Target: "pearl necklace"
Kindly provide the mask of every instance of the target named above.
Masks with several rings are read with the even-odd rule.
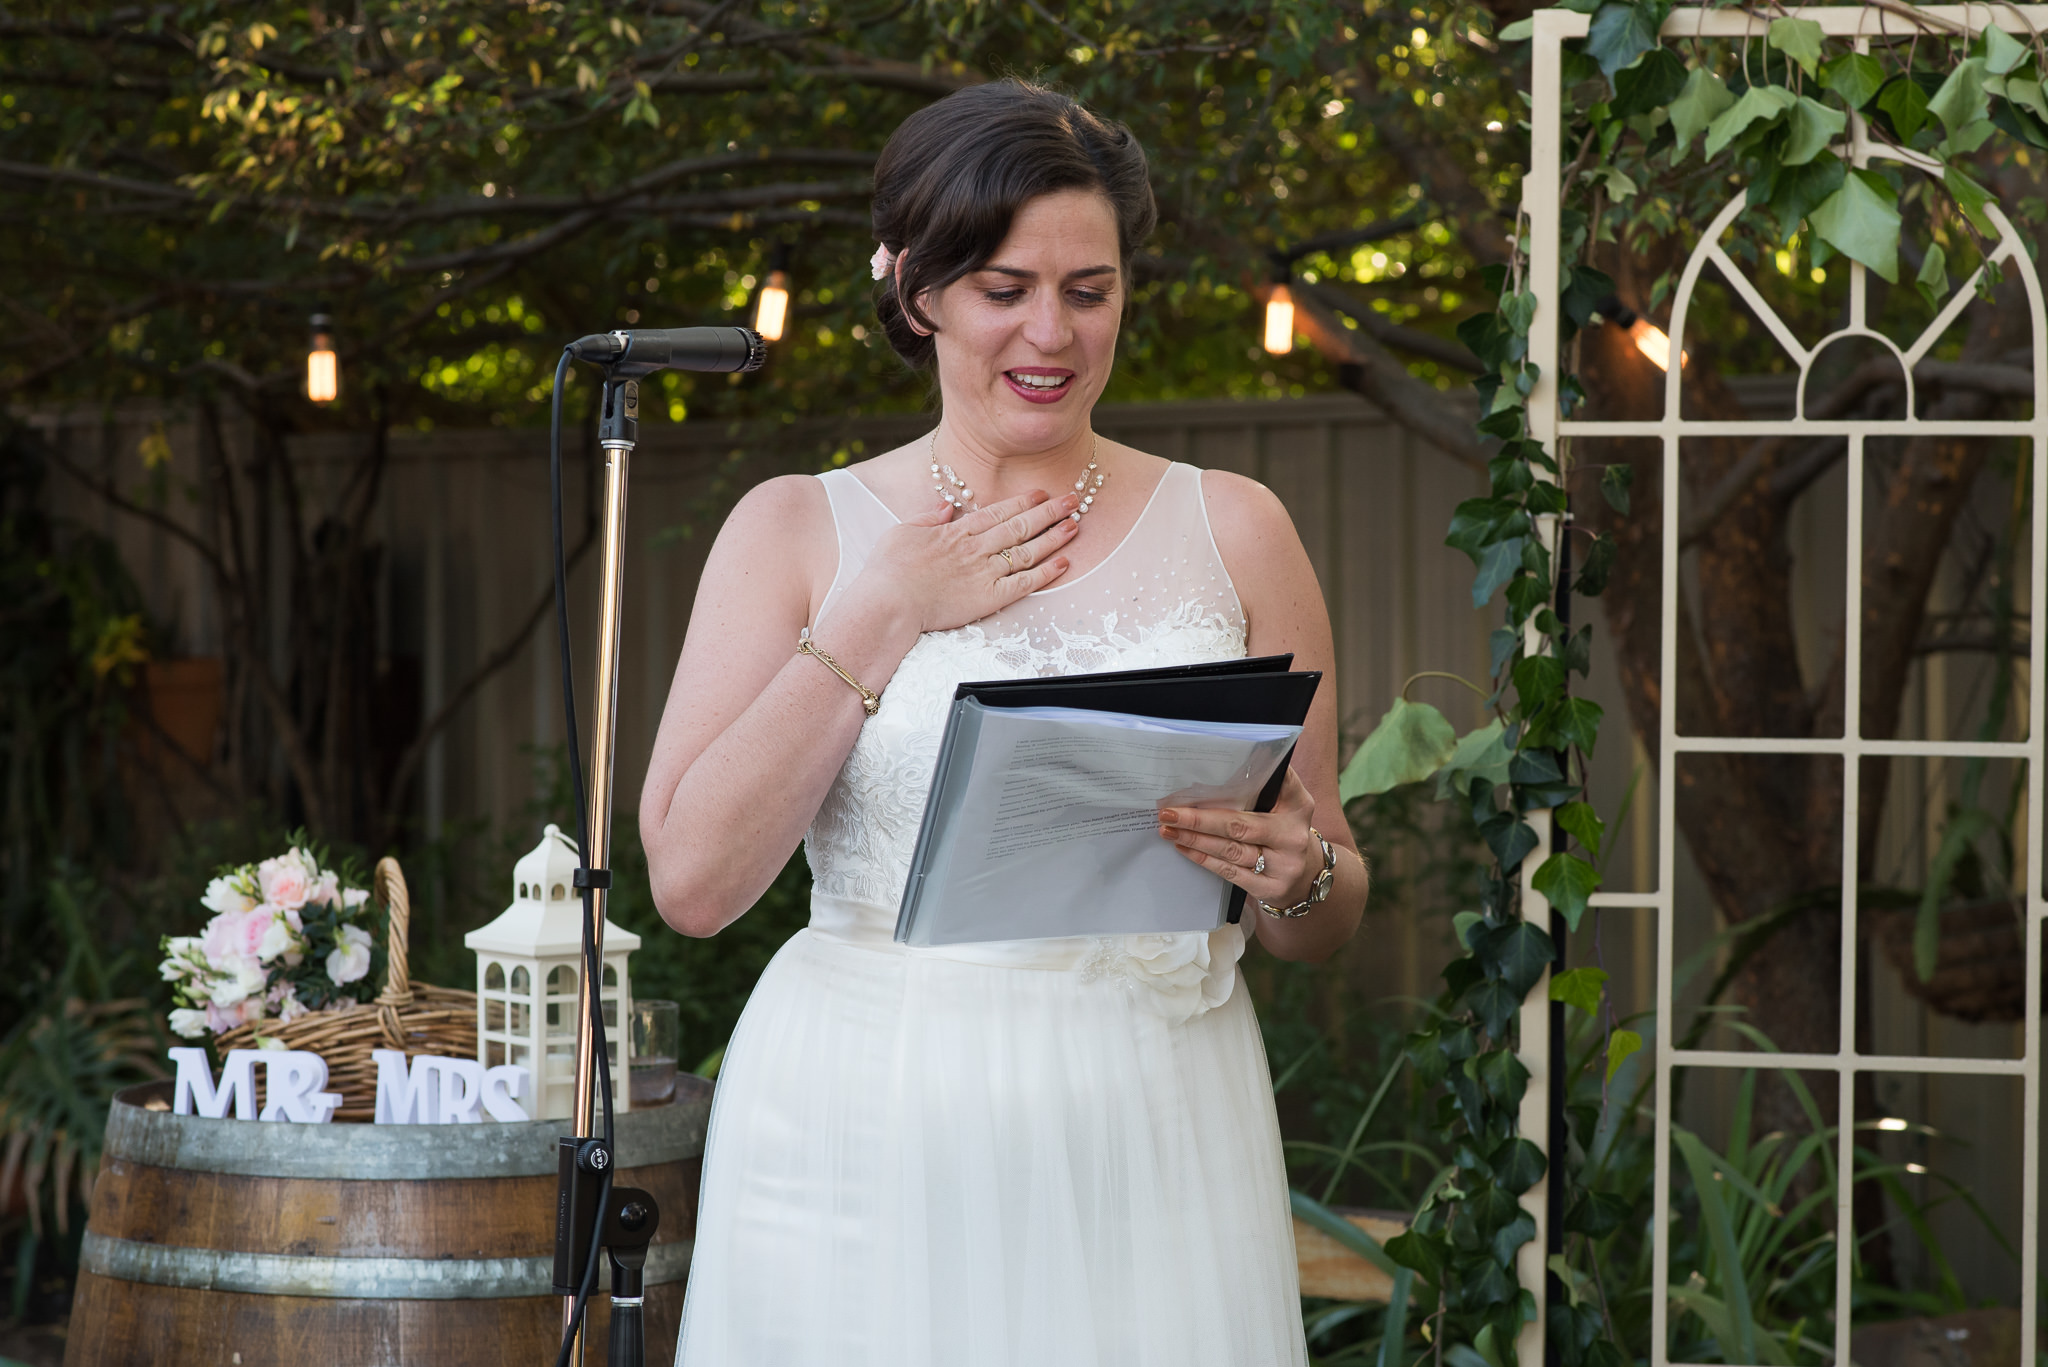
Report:
[[[936,436],[938,428],[934,428],[930,441],[931,464],[930,472],[934,479],[934,490],[958,512],[979,511],[972,492],[949,464],[939,463],[936,458]],[[1096,458],[1099,448],[1099,435],[1092,434],[1090,460],[1072,488],[1080,497],[1079,505],[1069,517],[1077,524],[1089,510],[1107,475],[1099,471]]]

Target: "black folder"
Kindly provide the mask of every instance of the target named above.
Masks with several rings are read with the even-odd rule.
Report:
[[[959,704],[969,697],[990,708],[1063,707],[1187,721],[1240,722],[1303,726],[1321,676],[1320,671],[1291,671],[1291,653],[1126,671],[961,683],[956,689],[953,708],[934,770],[934,791],[945,779],[961,715]],[[1289,766],[1283,761],[1258,797],[1255,810],[1270,811],[1277,801]],[[1242,888],[1233,888],[1227,920],[1233,924],[1240,920],[1246,895]],[[930,838],[937,802],[929,800],[918,849]]]

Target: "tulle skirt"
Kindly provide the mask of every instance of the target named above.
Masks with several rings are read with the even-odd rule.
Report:
[[[1306,1363],[1286,1181],[1263,1041],[1242,984],[1214,1007],[1177,1021],[1126,976],[971,962],[803,931],[784,947],[762,976],[729,1045],[710,1118],[701,1201],[678,1362],[685,1367],[1237,1367]]]

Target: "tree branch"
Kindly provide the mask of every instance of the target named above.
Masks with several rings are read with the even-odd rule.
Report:
[[[1333,286],[1317,283],[1294,286],[1298,291],[1314,291],[1319,301],[1332,310],[1354,319],[1362,330],[1386,346],[1407,351],[1448,366],[1476,374],[1485,368],[1470,351],[1458,344],[1422,330],[1393,323],[1344,291]]]
[[[1322,299],[1322,286],[1305,284],[1295,289],[1297,325],[1307,334],[1320,353],[1338,365],[1345,384],[1373,402],[1401,426],[1458,462],[1481,472],[1486,468],[1486,451],[1469,415],[1448,401],[1443,394],[1409,374],[1405,366],[1369,336],[1344,328]]]

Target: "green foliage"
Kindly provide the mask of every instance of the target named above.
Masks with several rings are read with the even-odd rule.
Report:
[[[1398,696],[1381,722],[1358,749],[1339,776],[1340,798],[1347,803],[1357,797],[1385,792],[1403,784],[1418,782],[1436,772],[1458,750],[1458,739],[1451,725],[1436,708]]]

